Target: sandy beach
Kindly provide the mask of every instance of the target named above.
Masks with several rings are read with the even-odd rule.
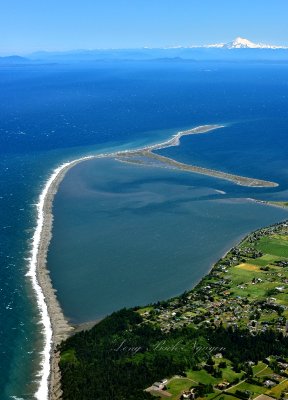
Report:
[[[241,184],[245,186],[277,186],[276,183],[258,180],[201,168],[180,163],[154,153],[152,151],[162,148],[179,145],[180,138],[185,135],[205,133],[223,127],[222,125],[205,125],[186,131],[179,132],[167,141],[140,149],[88,156],[66,163],[54,170],[47,182],[41,194],[37,205],[38,211],[37,225],[33,238],[33,246],[31,254],[30,266],[28,274],[31,278],[32,284],[35,292],[43,326],[44,342],[44,349],[42,355],[39,388],[35,395],[38,400],[60,400],[62,395],[61,386],[61,379],[59,367],[59,355],[56,349],[58,344],[72,334],[75,328],[66,319],[60,306],[49,275],[49,265],[47,265],[47,253],[52,234],[53,215],[52,210],[54,197],[63,178],[69,170],[80,162],[92,159],[105,157],[114,158],[120,161],[133,162],[133,156],[136,160],[135,163],[142,164],[136,161],[139,156],[153,159],[169,167],[198,173],[232,181],[237,184]]]
[[[37,264],[37,275],[38,281],[42,289],[45,299],[51,324],[52,332],[52,340],[50,354],[51,359],[50,362],[50,380],[48,383],[49,399],[53,400],[60,399],[62,394],[61,389],[58,353],[56,351],[56,347],[61,341],[66,339],[73,329],[68,323],[57,300],[50,278],[46,263],[48,247],[51,239],[53,218],[52,209],[53,200],[59,185],[68,170],[73,167],[77,163],[71,163],[63,168],[56,177],[51,184],[48,191],[43,205],[44,217],[43,225],[38,253]]]
[[[250,187],[278,187],[277,183],[269,181],[232,174],[220,171],[187,164],[179,162],[167,157],[155,153],[153,151],[180,145],[180,140],[182,136],[208,133],[221,128],[225,128],[225,125],[204,125],[188,130],[179,132],[170,139],[165,142],[146,147],[142,149],[124,152],[119,152],[114,155],[120,161],[124,161],[132,163],[145,165],[145,160],[149,165],[149,159],[155,160],[158,166],[164,166],[190,172],[230,181],[238,185]]]
[[[47,265],[47,253],[52,234],[52,226],[53,220],[52,207],[54,197],[60,184],[68,170],[80,162],[93,158],[93,156],[72,161],[56,169],[48,181],[40,197],[38,205],[38,225],[34,237],[34,253],[36,253],[35,277],[32,270],[32,281],[37,297],[37,301],[41,314],[41,321],[43,325],[45,345],[42,355],[41,372],[40,371],[41,379],[39,388],[35,397],[42,400],[46,399],[53,400],[61,399],[62,391],[61,393],[60,373],[58,364],[59,358],[56,348],[59,343],[64,340],[73,332],[74,328],[69,324],[62,311],[53,288],[49,274],[49,268]],[[32,251],[31,264],[33,263],[34,255]],[[37,241],[37,229],[40,233]]]

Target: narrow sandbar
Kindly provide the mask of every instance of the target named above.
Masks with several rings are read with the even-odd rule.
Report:
[[[206,133],[224,127],[224,125],[204,125],[188,130],[179,132],[167,141],[138,149],[101,154],[84,157],[64,164],[55,170],[46,183],[40,196],[37,206],[38,211],[37,224],[33,238],[33,244],[28,275],[30,276],[37,299],[37,304],[40,310],[41,322],[43,326],[44,342],[44,349],[42,355],[39,388],[35,395],[38,400],[60,400],[62,395],[60,380],[59,357],[57,350],[57,345],[73,333],[74,329],[66,319],[60,306],[49,275],[49,266],[47,266],[47,253],[52,234],[53,215],[52,210],[54,197],[62,180],[67,172],[78,163],[95,158],[109,157],[120,161],[144,164],[147,159],[155,161],[162,165],[180,170],[207,175],[221,179],[225,179],[244,186],[267,187],[276,187],[277,183],[239,176],[222,172],[185,164],[155,153],[156,150],[179,145],[181,136]],[[144,162],[136,161],[142,157]]]

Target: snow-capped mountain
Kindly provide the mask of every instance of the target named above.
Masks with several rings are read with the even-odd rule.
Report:
[[[234,41],[226,43],[212,44],[206,46],[202,46],[202,47],[213,48],[236,49],[242,48],[261,49],[287,49],[287,47],[282,46],[278,46],[261,43],[254,43],[245,38],[237,37]]]

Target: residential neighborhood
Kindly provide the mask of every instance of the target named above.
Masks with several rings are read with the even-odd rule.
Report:
[[[192,290],[170,300],[161,302],[138,310],[144,319],[144,324],[160,327],[162,331],[168,333],[180,328],[190,327],[196,329],[205,327],[215,329],[220,326],[234,330],[246,329],[252,337],[272,330],[286,337],[288,329],[288,223],[284,222],[270,227],[261,229],[249,235],[238,245],[233,248],[220,260],[213,267],[208,275]],[[146,390],[158,398],[185,399],[211,399],[232,400],[232,398],[265,400],[274,399],[288,399],[288,359],[271,355],[264,360],[257,362],[249,361],[238,370],[219,350],[205,363],[200,363],[195,370],[185,372],[185,376],[166,377],[165,383],[156,388],[157,382]]]

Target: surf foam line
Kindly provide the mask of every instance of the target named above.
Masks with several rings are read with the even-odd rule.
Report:
[[[41,355],[40,370],[38,374],[40,378],[38,390],[35,394],[35,398],[38,400],[47,400],[49,397],[49,379],[51,371],[51,366],[50,361],[52,346],[53,332],[51,320],[51,316],[49,315],[47,303],[50,300],[46,298],[38,278],[37,268],[40,260],[41,254],[39,254],[39,249],[41,244],[41,240],[45,240],[43,237],[43,233],[45,222],[45,206],[48,194],[60,175],[63,172],[79,162],[93,158],[93,156],[88,156],[69,162],[65,163],[55,169],[47,180],[36,205],[37,213],[37,218],[36,227],[33,235],[32,242],[31,256],[29,262],[29,267],[26,276],[30,277],[33,289],[36,295],[36,300],[38,308],[40,311],[40,324],[42,324],[43,328],[42,332],[44,337],[44,347]],[[46,245],[48,248],[48,243]]]
[[[38,275],[38,267],[41,262],[46,263],[42,258],[46,258],[46,254],[40,254],[40,245],[47,239],[43,234],[45,226],[45,220],[48,216],[44,214],[48,212],[45,208],[48,196],[61,175],[66,173],[69,169],[80,162],[91,159],[96,158],[114,157],[119,154],[132,153],[142,150],[154,150],[165,147],[179,145],[180,137],[186,134],[200,133],[198,129],[206,131],[212,130],[222,126],[216,125],[212,126],[206,125],[205,126],[197,127],[187,131],[178,132],[166,141],[139,149],[116,152],[106,153],[82,157],[78,159],[68,162],[62,164],[54,170],[46,182],[36,205],[37,212],[36,227],[32,238],[31,255],[28,260],[29,264],[26,276],[30,278],[33,289],[36,295],[36,300],[37,306],[40,312],[40,320],[39,322],[42,326],[42,332],[44,339],[44,345],[40,355],[41,356],[39,376],[39,385],[35,395],[36,400],[49,400],[50,386],[49,380],[51,373],[51,361],[52,357],[51,353],[53,348],[53,330],[52,317],[49,313],[48,305],[49,299],[47,295],[45,296],[43,288]],[[45,250],[47,251],[49,240],[44,245]]]
[[[161,143],[155,144],[141,148],[101,154],[85,156],[62,164],[54,170],[46,182],[36,205],[37,213],[37,218],[36,227],[32,238],[31,255],[29,259],[29,264],[28,271],[26,275],[31,279],[32,287],[36,295],[37,306],[40,311],[40,323],[43,327],[42,331],[44,338],[44,345],[41,354],[40,370],[38,374],[40,378],[38,388],[35,394],[36,400],[49,400],[51,367],[53,343],[53,338],[55,334],[55,324],[53,327],[52,317],[49,313],[49,296],[44,294],[44,291],[38,275],[39,271],[38,267],[42,262],[46,271],[47,271],[45,260],[47,250],[49,243],[44,233],[46,219],[52,211],[44,209],[47,204],[47,198],[51,193],[51,205],[54,197],[54,186],[57,187],[67,171],[75,165],[83,161],[93,159],[108,158],[137,153],[143,151],[151,151],[172,146],[179,146],[181,137],[187,135],[205,133],[217,129],[226,127],[223,125],[203,125],[186,131],[178,132],[169,139]],[[42,255],[39,248],[44,242],[44,252]]]
[[[52,341],[52,335],[53,335],[51,322],[43,291],[37,278],[37,269],[39,249],[44,223],[44,210],[45,200],[49,189],[61,171],[70,163],[66,163],[55,169],[51,176],[47,181],[36,205],[37,211],[37,222],[32,241],[32,246],[29,270],[27,274],[31,279],[32,286],[36,294],[37,304],[40,311],[40,322],[43,326],[44,344],[44,348],[41,354],[42,358],[39,374],[40,378],[39,386],[35,396],[36,399],[43,400],[48,399],[49,389],[49,385],[48,385],[50,373],[50,356]]]
[[[133,153],[142,150],[154,150],[165,147],[179,145],[180,137],[186,134],[200,133],[198,128],[209,131],[222,126],[206,126],[197,127],[187,131],[178,132],[166,141],[139,149],[116,152],[98,154],[98,155],[85,156],[69,162],[64,163],[55,169],[47,180],[36,204],[37,214],[36,227],[32,239],[31,252],[28,269],[26,276],[30,278],[33,289],[36,295],[36,300],[37,306],[40,312],[40,320],[39,322],[42,326],[42,332],[44,339],[44,344],[43,349],[40,354],[41,356],[39,376],[39,385],[35,395],[36,400],[48,400],[50,391],[49,382],[51,371],[51,356],[53,341],[53,332],[51,316],[49,314],[48,307],[49,297],[45,296],[43,288],[38,278],[38,266],[40,263],[40,258],[46,256],[46,254],[42,255],[39,251],[41,243],[44,240],[43,233],[45,226],[45,219],[48,215],[45,215],[45,207],[48,195],[61,174],[67,172],[68,169],[82,161],[94,158],[116,157],[118,154]],[[48,248],[49,242],[43,247]]]

